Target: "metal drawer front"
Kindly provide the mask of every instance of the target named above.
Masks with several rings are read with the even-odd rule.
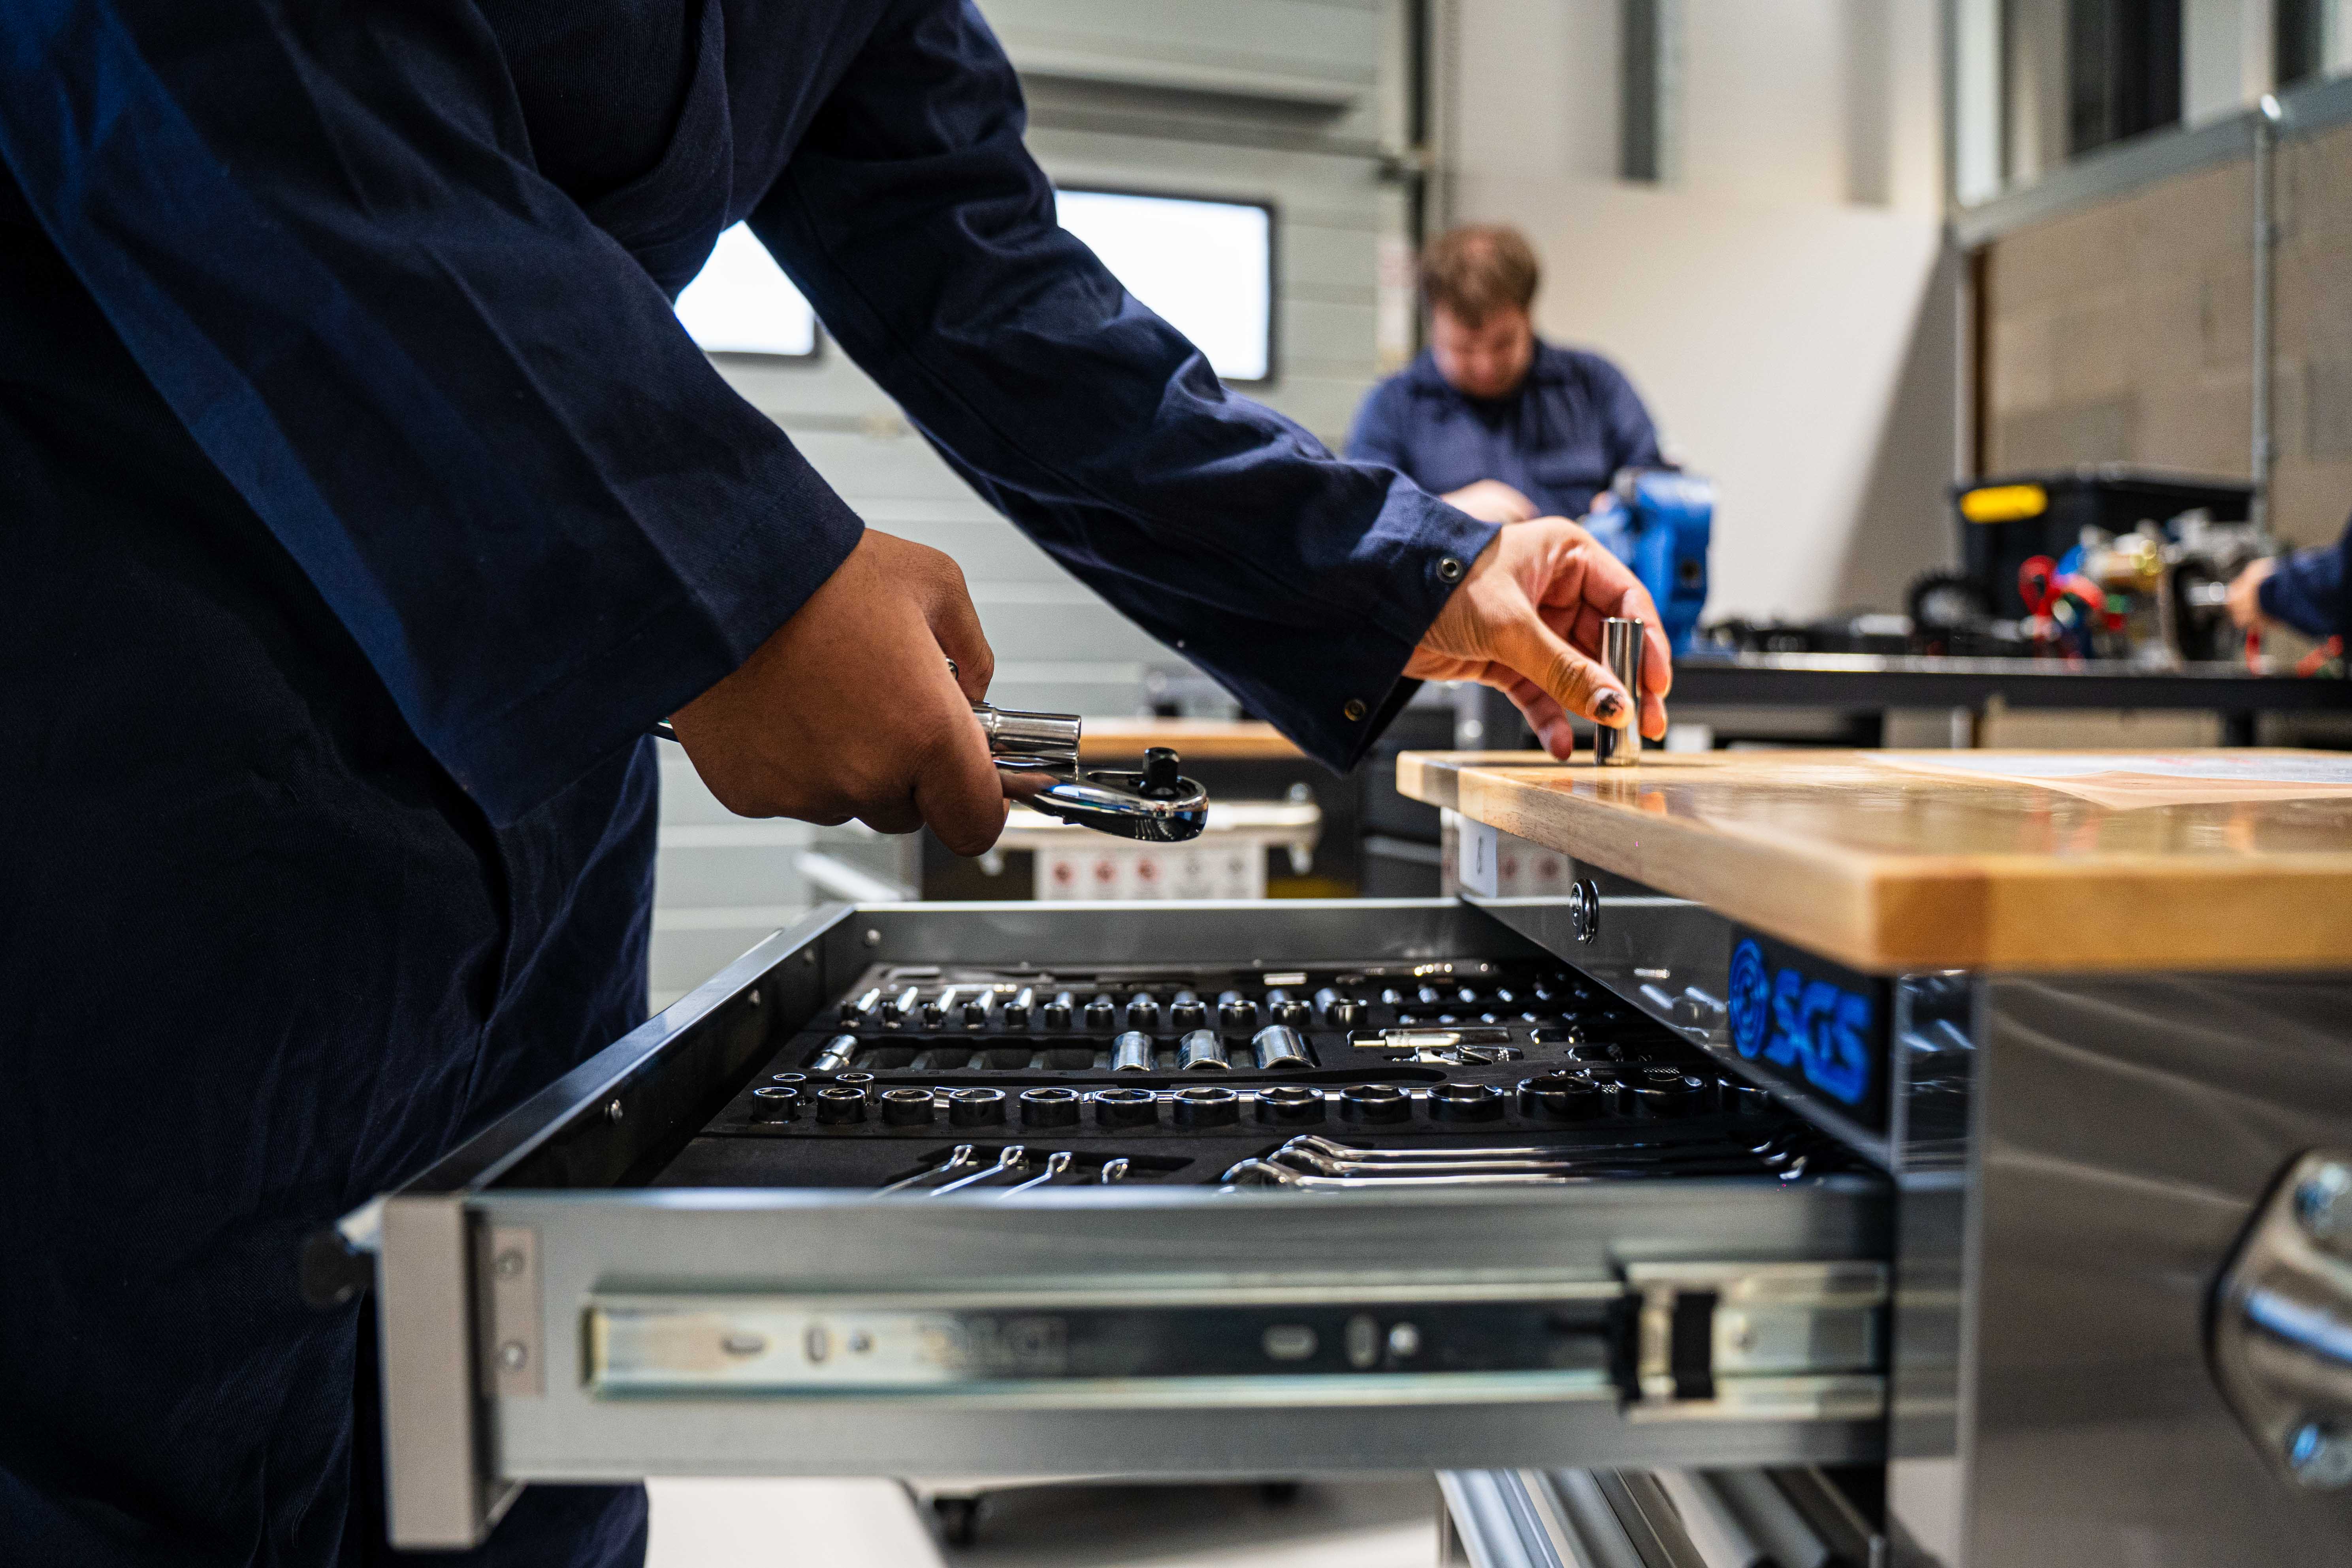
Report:
[[[1214,908],[833,910],[781,936],[383,1205],[384,1234],[427,1237],[384,1258],[386,1373],[436,1424],[389,1432],[397,1542],[450,1545],[478,1537],[508,1485],[681,1474],[1268,1475],[1366,1468],[1832,1462],[1883,1451],[1889,1198],[1875,1174],[1586,1180],[1544,1187],[1394,1185],[1341,1192],[1165,1184],[922,1195],[831,1188],[646,1186],[646,1172],[880,953],[1003,963],[1025,953],[1185,960],[1253,953],[1284,970],[1328,957],[1523,954],[1530,949],[1473,910],[1434,902]],[[404,1300],[467,1300],[472,1326],[406,1320]]]

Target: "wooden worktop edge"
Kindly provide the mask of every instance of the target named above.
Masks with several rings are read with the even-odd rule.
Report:
[[[2026,973],[2181,969],[2275,972],[2352,967],[2352,910],[2341,856],[2267,856],[2258,866],[2221,861],[2187,868],[2171,858],[2121,857],[2096,871],[2032,856],[1872,857],[1816,847],[1800,854],[1735,824],[1698,825],[1635,814],[1557,793],[1545,797],[1551,821],[1538,821],[1519,805],[1529,780],[1510,774],[1544,769],[1523,754],[1453,755],[1404,752],[1398,761],[1399,791],[1633,879],[1865,972],[1894,973],[1948,968]]]

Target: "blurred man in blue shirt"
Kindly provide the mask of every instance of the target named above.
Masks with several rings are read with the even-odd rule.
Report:
[[[1507,226],[1475,226],[1452,229],[1431,245],[1423,266],[1423,289],[1429,310],[1430,345],[1408,368],[1375,387],[1359,412],[1346,453],[1352,459],[1387,464],[1474,516],[1498,524],[1542,516],[1581,517],[1621,468],[1660,466],[1659,444],[1649,414],[1623,374],[1598,354],[1546,344],[1534,334],[1531,310],[1539,279],[1538,263],[1525,237]]]

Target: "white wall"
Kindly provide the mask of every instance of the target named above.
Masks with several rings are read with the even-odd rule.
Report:
[[[2182,121],[2191,125],[2237,112],[2271,89],[2274,78],[2273,46],[2275,22],[2273,0],[2184,0],[2182,10]]]
[[[1454,122],[1452,218],[1510,222],[1527,230],[1547,264],[1538,326],[1553,341],[1601,349],[1626,370],[1653,409],[1671,454],[1717,481],[1711,616],[1811,616],[1856,603],[1896,605],[1910,577],[1952,552],[1946,488],[1954,468],[1954,291],[1942,251],[1935,6],[1931,0],[1687,0],[1684,12],[1679,174],[1672,187],[1629,184],[1593,172],[1615,167],[1613,117],[1605,157],[1570,147],[1542,166],[1508,131],[1536,123],[1557,82],[1584,70],[1591,49],[1575,28],[1515,32],[1520,0],[1461,0],[1458,58],[1466,69],[1485,61]]]

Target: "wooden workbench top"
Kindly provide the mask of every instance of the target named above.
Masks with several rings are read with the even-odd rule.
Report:
[[[1079,736],[1081,756],[1091,763],[1138,758],[1147,747],[1174,748],[1183,759],[1254,760],[1299,759],[1303,754],[1268,723],[1254,721],[1145,718],[1087,718]]]
[[[1398,766],[1399,791],[1721,913],[1857,968],[1882,973],[1946,967],[2011,971],[2352,968],[2352,784],[2328,782],[2352,761],[2338,754],[2273,751],[2176,753],[2211,772],[2242,767],[2246,779],[2194,780],[2115,771],[2077,777],[2099,753],[1797,752],[1649,754],[1633,769],[1555,763],[1537,753],[1403,753]],[[1986,775],[2004,768],[2053,773],[2047,784]],[[2261,774],[2300,772],[2303,783],[2265,782]]]

